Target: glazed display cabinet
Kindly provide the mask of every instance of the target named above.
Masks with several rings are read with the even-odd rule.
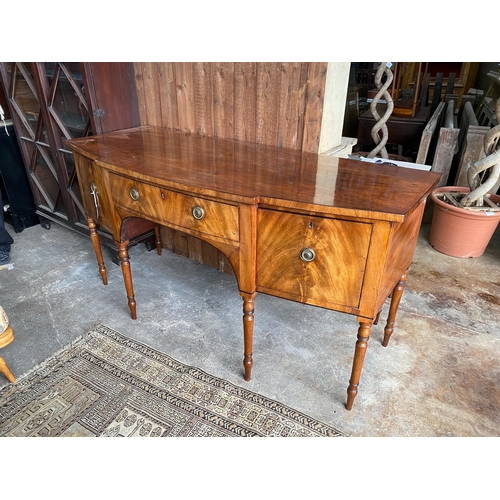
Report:
[[[0,75],[35,201],[37,213],[43,226],[49,229],[52,223],[61,224],[88,236],[87,220],[85,216],[72,153],[65,145],[66,140],[132,127],[140,124],[133,63],[31,62],[1,62]],[[115,246],[111,236],[107,231],[99,229],[102,243],[108,248],[116,262]]]

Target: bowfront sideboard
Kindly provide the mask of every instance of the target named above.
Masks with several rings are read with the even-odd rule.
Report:
[[[382,345],[387,345],[392,332],[408,269],[412,261],[427,196],[441,177],[437,173],[363,162],[250,143],[192,135],[166,129],[144,126],[66,142],[73,152],[85,210],[102,280],[107,281],[97,228],[102,227],[112,233],[118,249],[131,318],[137,317],[131,270],[127,248],[128,241],[146,230],[155,230],[158,252],[162,253],[159,226],[164,225],[182,231],[212,244],[226,256],[233,267],[243,302],[244,372],[246,381],[251,377],[255,297],[258,292],[354,315],[359,323],[351,376],[347,392],[346,408],[350,410],[357,392],[371,327],[376,324],[384,301],[392,297]]]

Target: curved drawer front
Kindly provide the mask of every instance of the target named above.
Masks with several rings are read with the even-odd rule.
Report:
[[[172,225],[233,241],[239,241],[238,207],[224,203],[211,201],[206,199],[179,193],[140,182],[111,173],[110,178],[111,189],[113,198],[117,205],[127,209],[138,216],[151,217],[163,222],[167,225]]]
[[[337,305],[353,308],[358,308],[359,304],[372,228],[371,224],[324,218],[260,209],[258,217],[257,266],[257,284],[259,289],[264,292],[298,301],[322,306]]]

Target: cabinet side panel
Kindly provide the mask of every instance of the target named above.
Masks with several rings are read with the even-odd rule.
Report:
[[[378,298],[378,302],[381,306],[390,294],[399,279],[411,264],[416,246],[426,201],[424,199],[409,216],[405,220],[403,223],[394,225],[391,238],[389,244],[386,261],[382,278],[382,284]]]

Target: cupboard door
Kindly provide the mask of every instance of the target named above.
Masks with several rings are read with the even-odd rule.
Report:
[[[297,301],[321,306],[342,307],[354,313],[359,304],[373,224],[287,213],[272,210],[260,209],[258,215],[257,264],[257,286],[260,291]]]
[[[82,194],[82,201],[84,212],[90,216],[99,226],[111,232],[112,228],[111,218],[112,212],[107,195],[108,189],[106,185],[102,171],[93,161],[81,155],[75,153],[74,157]]]
[[[44,108],[44,101],[40,98],[37,86],[37,76],[34,66],[28,63],[5,63],[3,75],[16,125],[16,130],[28,175],[30,179],[33,195],[39,211],[51,213],[59,220],[67,221],[68,215],[64,196],[59,183],[59,173],[54,152],[49,120]]]
[[[90,135],[91,129],[89,113],[87,100],[85,96],[85,89],[79,63],[51,63],[45,62],[42,66],[48,86],[47,101],[47,107],[54,121],[57,125],[59,145],[63,145],[65,140]]]
[[[86,220],[82,204],[80,191],[73,156],[65,145],[65,141],[69,139],[92,135],[90,115],[86,94],[86,90],[81,70],[81,63],[75,62],[47,62],[38,64],[43,81],[41,86],[46,97],[46,105],[53,123],[55,145],[59,159],[61,172],[59,183],[67,195],[68,213],[72,222],[86,228]]]
[[[92,111],[90,117],[94,134],[99,134],[111,131],[135,127],[141,125],[135,79],[134,63],[129,62],[81,62],[84,79],[85,93]]]

